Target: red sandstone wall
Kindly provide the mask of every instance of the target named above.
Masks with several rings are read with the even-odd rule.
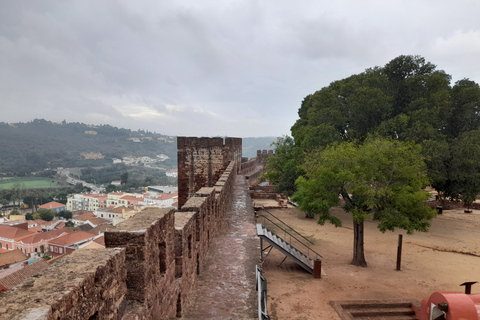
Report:
[[[233,185],[240,164],[233,160],[226,165],[226,169],[218,172],[218,179],[212,182],[212,187],[200,188],[198,193],[193,195],[179,213],[169,209],[147,209],[104,233],[107,249],[91,250],[79,250],[56,261],[54,265],[22,287],[4,295],[0,309],[0,320],[13,319],[31,319],[33,313],[42,315],[45,320],[70,319],[110,319],[119,320],[168,319],[180,317],[186,305],[212,238],[221,232],[223,219],[232,202]],[[229,148],[236,150],[239,146],[238,140],[231,140]],[[234,158],[242,159],[233,152]]]
[[[204,137],[200,138],[194,137],[177,137],[178,177],[178,192],[179,190],[178,203],[180,209],[190,197],[197,191],[203,187],[213,187],[216,182],[231,161],[235,162],[235,167],[240,173],[241,167],[242,138],[225,138],[225,142],[222,138],[210,138]]]
[[[174,209],[151,209],[144,210],[133,217],[119,224],[105,233],[105,243],[107,247],[120,247],[126,249],[126,262],[127,276],[126,283],[128,290],[126,297],[128,301],[136,301],[138,304],[129,304],[125,314],[137,315],[144,312],[144,319],[156,319],[155,315],[161,319],[175,318],[176,310],[176,297],[178,288],[174,286],[175,272],[174,239]]]
[[[25,320],[36,319],[54,320],[59,319],[122,319],[127,302],[124,297],[127,291],[126,284],[126,274],[125,251],[118,249],[98,249],[94,250],[79,250],[58,260],[48,268],[42,271],[36,276],[28,280],[14,290],[2,294],[0,308],[0,319],[21,319]]]

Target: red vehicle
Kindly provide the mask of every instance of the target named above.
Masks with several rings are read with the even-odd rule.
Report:
[[[419,320],[480,320],[480,294],[471,294],[471,287],[475,282],[466,282],[461,285],[465,285],[465,293],[457,292],[435,292],[428,298],[423,299],[421,303],[421,309],[419,310],[415,308],[415,313]]]

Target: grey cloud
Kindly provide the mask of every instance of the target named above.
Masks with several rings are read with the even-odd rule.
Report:
[[[480,23],[476,17],[480,4],[465,0],[458,0],[453,7],[450,1],[313,1],[307,0],[293,4],[289,1],[262,2],[253,0],[235,1],[70,1],[40,1],[2,1],[0,5],[0,94],[3,121],[27,121],[36,118],[58,121],[78,121],[96,124],[104,123],[135,129],[144,129],[175,135],[227,135],[250,136],[287,134],[297,117],[296,113],[304,96],[332,82],[376,65],[382,65],[400,54],[421,54],[457,79],[467,77],[480,82],[477,64]]]

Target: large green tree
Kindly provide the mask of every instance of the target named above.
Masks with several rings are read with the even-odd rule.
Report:
[[[354,229],[354,243],[352,264],[360,266],[367,266],[364,254],[364,220],[375,217],[379,221],[378,228],[383,232],[397,228],[405,229],[409,235],[415,231],[427,231],[430,221],[435,215],[434,210],[423,204],[428,198],[428,193],[423,189],[429,182],[426,173],[426,167],[420,152],[421,148],[413,143],[402,142],[389,139],[376,138],[370,137],[362,144],[347,142],[332,145],[319,151],[310,153],[305,162],[304,167],[306,174],[297,179],[298,190],[292,199],[299,204],[299,209],[312,214],[319,214],[319,224],[329,221],[338,226],[342,225],[340,219],[330,214],[330,208],[339,204],[341,198],[346,211],[352,214]]]
[[[267,180],[275,186],[277,192],[281,192],[291,196],[296,191],[295,182],[296,178],[300,175],[300,165],[301,161],[299,161],[300,157],[299,150],[295,145],[293,138],[288,136],[278,137],[278,140],[272,144],[275,146],[275,156],[267,158],[267,162],[266,167],[267,171],[262,178]]]
[[[402,55],[392,60],[383,67],[375,67],[341,80],[334,81],[329,85],[304,98],[298,112],[299,118],[291,129],[298,157],[297,162],[301,163],[307,154],[318,148],[323,148],[335,142],[344,141],[361,143],[368,135],[373,133],[396,140],[416,143],[422,146],[422,154],[425,158],[432,185],[438,191],[441,197],[453,199],[470,199],[474,196],[465,197],[461,194],[475,189],[466,191],[463,183],[457,183],[459,176],[469,176],[469,184],[473,186],[480,185],[480,177],[471,174],[471,167],[458,164],[459,141],[463,143],[468,132],[475,132],[480,129],[480,86],[471,80],[463,79],[451,86],[451,76],[419,56]],[[480,139],[469,139],[469,147],[475,149],[480,147]],[[472,152],[462,151],[466,155]]]

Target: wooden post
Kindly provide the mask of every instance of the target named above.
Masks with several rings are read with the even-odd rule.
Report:
[[[401,261],[402,247],[402,243],[403,235],[401,234],[399,234],[398,239],[397,257],[397,259],[396,270],[399,271],[401,270]]]
[[[314,262],[314,278],[321,278],[321,260],[319,259],[315,259]]]
[[[263,262],[263,239],[264,238],[260,237],[260,241],[261,253],[261,262]]]

